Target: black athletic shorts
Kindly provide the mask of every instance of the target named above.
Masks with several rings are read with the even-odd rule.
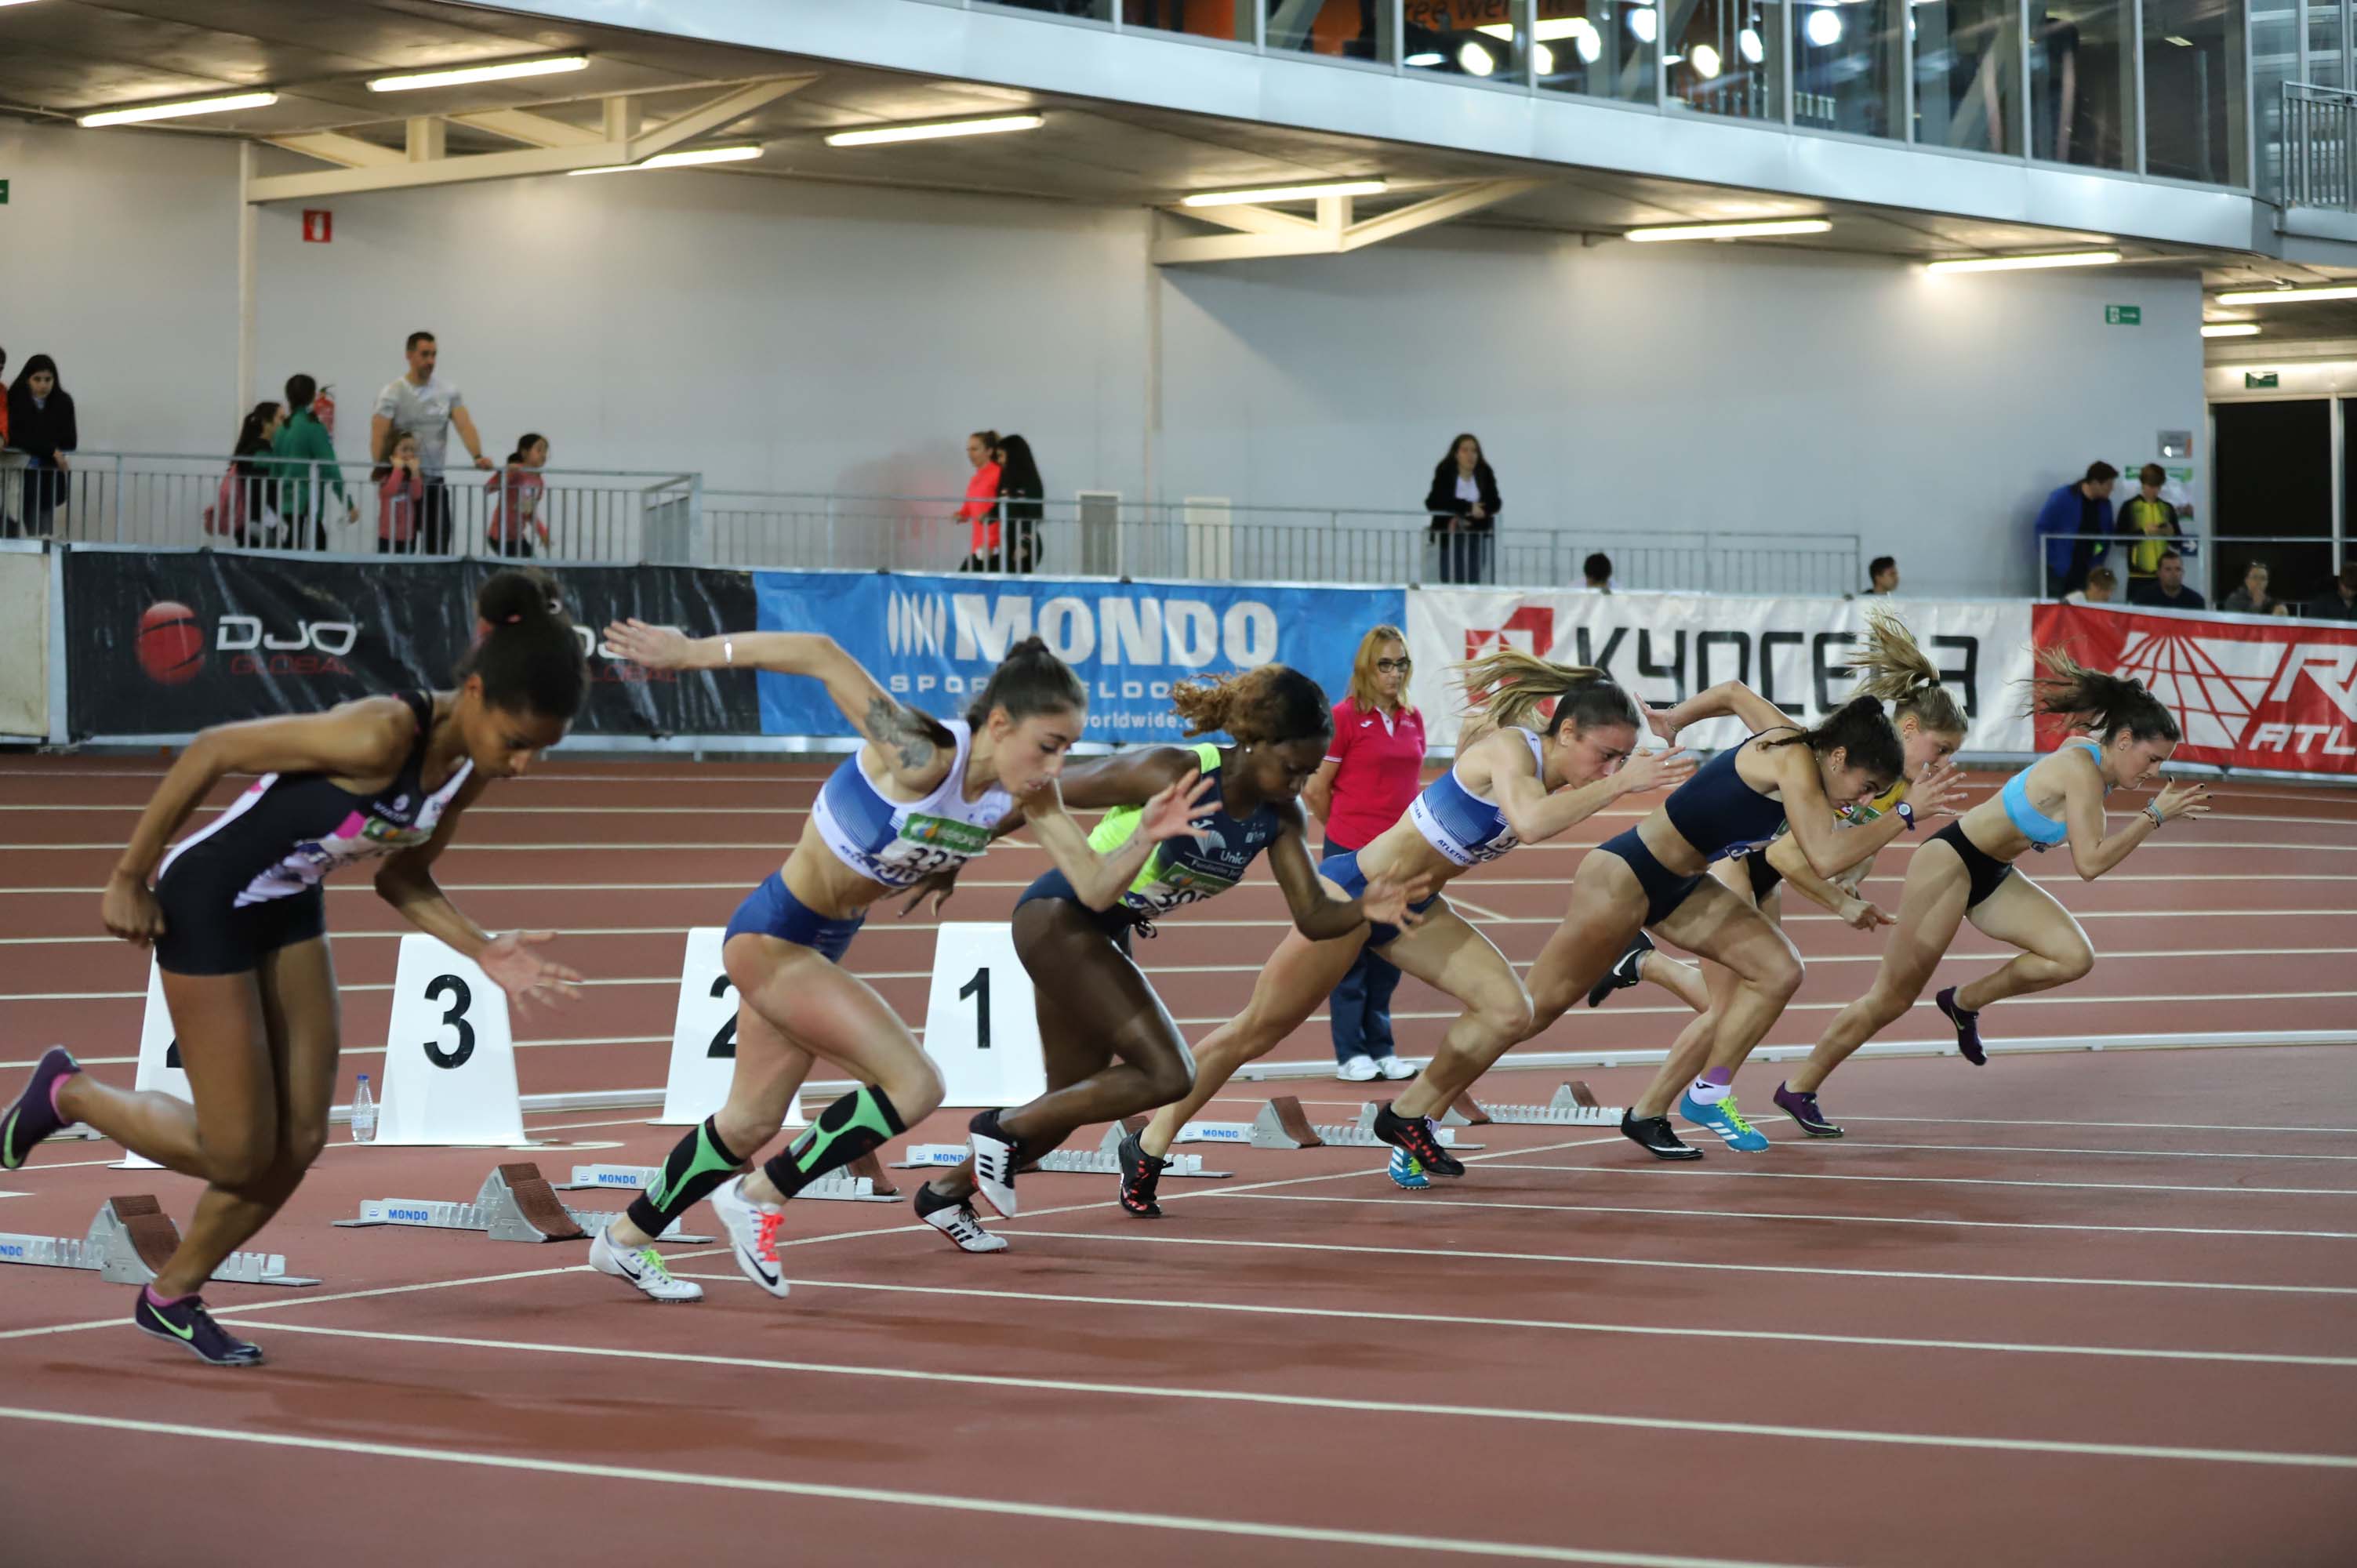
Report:
[[[1096,925],[1125,956],[1133,954],[1133,936],[1141,931],[1149,937],[1155,934],[1152,925],[1118,902],[1104,910],[1091,909],[1078,897],[1077,891],[1060,871],[1050,870],[1034,880],[1018,897],[1017,908],[1036,900],[1048,899],[1068,902],[1085,918]]]
[[[233,901],[249,878],[208,875],[204,860],[185,858],[176,861],[156,886],[167,929],[154,949],[158,966],[166,972],[189,975],[233,974],[256,970],[263,955],[325,934],[324,893],[317,884],[291,896],[238,907]]]
[[[1934,840],[1947,843],[1962,861],[1968,875],[1969,885],[1967,909],[1976,907],[1986,899],[2014,871],[2010,864],[1997,860],[1973,843],[1963,832],[1959,820],[1950,822],[1932,836]]]

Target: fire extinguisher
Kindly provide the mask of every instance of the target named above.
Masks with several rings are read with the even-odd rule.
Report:
[[[332,385],[319,388],[311,405],[315,416],[331,439],[334,434],[335,419],[335,403]]]

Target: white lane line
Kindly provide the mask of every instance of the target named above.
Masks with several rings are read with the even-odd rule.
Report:
[[[1884,1175],[1714,1170],[1679,1170],[1674,1175],[1657,1166],[1573,1166],[1536,1164],[1520,1165],[1501,1162],[1497,1168],[1557,1171],[1575,1174],[1691,1179],[1770,1179],[2017,1187],[2082,1190],[2171,1192],[2241,1196],[2317,1196],[2357,1198],[2357,1189],[2265,1187],[2244,1186],[2208,1186],[2179,1184],[2092,1182]]]
[[[417,1293],[572,1273],[591,1273],[586,1263],[562,1267],[474,1276],[322,1294],[307,1294],[250,1305],[208,1309],[217,1317],[239,1316],[344,1301]],[[124,1326],[127,1316],[117,1314],[109,1317],[34,1327],[0,1331],[0,1340],[27,1338]]]
[[[2263,1152],[2243,1153],[2207,1151],[2089,1148],[2083,1147],[1942,1144],[1867,1142],[1845,1138],[1837,1141],[1842,1148],[1910,1151],[2108,1155],[2134,1157],[2268,1160],[2357,1161],[2357,1154],[2299,1152]]]
[[[1781,1568],[1767,1563],[1359,1530],[956,1496],[935,1491],[916,1492],[552,1459],[325,1437],[6,1407],[0,1407],[0,1418],[169,1436],[603,1480],[619,1480],[974,1514],[1221,1536],[1409,1551],[1423,1553],[1592,1564],[1610,1568]],[[2308,1465],[2317,1462],[2305,1455],[2271,1455],[2250,1462]],[[2189,1450],[2169,1455],[2214,1459],[2227,1455]]]
[[[2111,1225],[1975,1220],[1943,1218],[1706,1209],[1569,1203],[1549,1203],[1481,1199],[1436,1198],[1426,1191],[1412,1200],[1417,1208],[1436,1207],[1651,1216],[1738,1220],[1784,1221],[2080,1232],[2112,1235],[2184,1235],[2220,1238],[2357,1240],[2357,1231]],[[1396,1198],[1239,1192],[1229,1196],[1257,1200],[1374,1204],[1398,1202]],[[1525,1168],[1501,1165],[1491,1168]]]
[[[1958,1272],[1855,1269],[1792,1264],[1752,1264],[1596,1255],[1266,1240],[1123,1232],[1064,1232],[1017,1228],[1020,1221],[996,1227],[1002,1235],[1071,1241],[1227,1248],[1408,1257],[1427,1263],[1465,1259],[1576,1264],[1597,1267],[1927,1282],[2201,1291],[2289,1295],[2357,1296],[2357,1286],[2303,1285],[2225,1282],[2135,1280],[2085,1276],[1976,1273]],[[1414,1208],[1414,1198],[1393,1199],[1405,1212]]]
[[[2357,1134],[2357,1127],[2296,1125],[2179,1123],[2089,1121],[2081,1119],[2058,1120],[1891,1116],[1847,1116],[1845,1121],[1863,1122],[1897,1122],[1953,1125],[2043,1126],[2144,1130],[2247,1132],[2275,1134],[2301,1133]]]
[[[1536,1408],[1361,1399],[1241,1390],[933,1370],[917,1368],[829,1362],[342,1328],[313,1324],[281,1323],[273,1331],[394,1343],[763,1371],[888,1381],[1372,1414],[1403,1415],[1941,1448],[2261,1465],[2327,1469],[2357,1469],[2357,1456],[2311,1453],[1961,1435],[1614,1414]]]
[[[2346,1357],[1997,1342],[1760,1330],[1704,1328],[1531,1318],[1452,1315],[1394,1309],[1366,1310],[1125,1297],[796,1278],[787,1282],[796,1287],[1065,1305],[1302,1317],[1402,1325],[1523,1328],[1576,1333],[1956,1351],[2344,1368],[2357,1368],[2357,1356]],[[673,1268],[678,1278],[749,1283],[740,1273],[701,1273]]]

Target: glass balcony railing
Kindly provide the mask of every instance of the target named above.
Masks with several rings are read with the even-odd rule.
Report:
[[[2357,91],[2350,0],[938,0],[946,4],[1454,81],[1483,90],[1562,94],[1797,132],[1909,143],[1930,150],[2012,158],[2240,189],[2284,201],[2320,186],[2287,190],[2285,180],[2330,160],[2315,138],[2337,128],[2308,98],[2287,119],[2285,85]]]

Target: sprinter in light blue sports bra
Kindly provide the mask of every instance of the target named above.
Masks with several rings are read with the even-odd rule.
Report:
[[[1516,650],[1502,650],[1461,669],[1471,708],[1455,764],[1419,795],[1399,821],[1360,850],[1329,857],[1318,869],[1334,893],[1351,897],[1373,885],[1420,888],[1416,924],[1374,921],[1329,940],[1288,933],[1263,971],[1245,1010],[1197,1045],[1193,1092],[1159,1111],[1141,1140],[1146,1154],[1164,1157],[1176,1135],[1241,1066],[1267,1053],[1308,1020],[1367,947],[1458,1001],[1465,1010],[1446,1036],[1452,1047],[1500,1054],[1518,1038],[1529,1016],[1530,1000],[1511,963],[1437,895],[1446,882],[1522,844],[1553,839],[1627,793],[1676,784],[1692,770],[1683,754],[1661,750],[1635,757],[1641,715],[1630,694],[1592,669],[1555,665]],[[1463,1168],[1442,1150],[1426,1113],[1398,1114],[1389,1103],[1379,1107],[1373,1132],[1395,1149],[1394,1170],[1410,1170],[1420,1187],[1426,1165],[1449,1175]]]
[[[2031,681],[2031,713],[2085,733],[2071,738],[1934,835],[1911,858],[1897,926],[1872,988],[1837,1015],[1817,1044],[1807,1070],[1813,1084],[1911,1007],[1964,921],[2021,951],[1988,974],[1938,993],[1934,1003],[1956,1030],[1960,1053],[1975,1066],[1986,1061],[1978,1013],[1996,1001],[2069,984],[2088,973],[2095,959],[2086,933],[2062,905],[2014,865],[2022,855],[2068,842],[2079,876],[2090,881],[2112,869],[2167,822],[2209,812],[2206,787],[2170,782],[2116,830],[2106,832],[2105,795],[2144,784],[2172,754],[2181,736],[2175,716],[2138,682],[2084,669],[2060,650],[2049,650]]]

